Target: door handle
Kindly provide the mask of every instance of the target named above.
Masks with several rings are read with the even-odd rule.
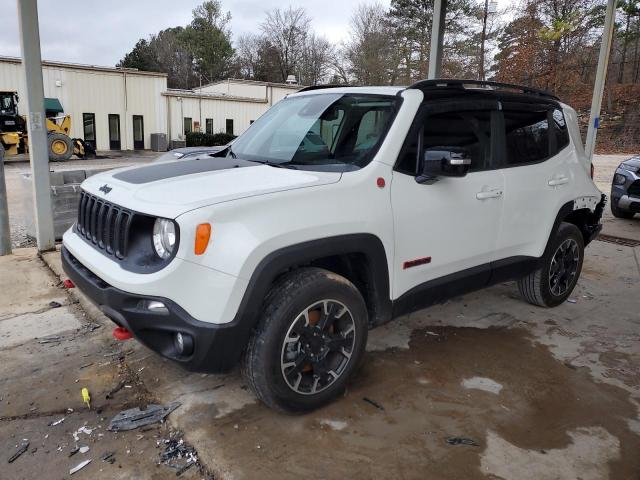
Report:
[[[502,197],[503,193],[504,192],[500,189],[492,189],[488,190],[485,190],[481,191],[476,194],[476,198],[479,200],[483,200],[493,198],[497,198]]]
[[[563,185],[569,183],[569,178],[563,175],[556,177],[548,181],[548,185],[551,186],[558,186]]]

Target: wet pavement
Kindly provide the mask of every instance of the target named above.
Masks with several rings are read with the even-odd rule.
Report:
[[[189,374],[133,341],[127,343],[127,363],[151,394],[161,402],[180,401],[183,405],[169,417],[169,423],[186,433],[184,438],[196,447],[204,464],[220,479],[359,478],[520,479],[526,476],[538,479],[636,479],[640,473],[640,331],[638,290],[640,286],[639,249],[595,241],[588,247],[582,277],[570,301],[554,309],[540,309],[521,301],[515,284],[511,282],[459,298],[400,319],[371,332],[366,359],[344,396],[321,410],[300,417],[275,413],[257,402],[236,371],[226,375]],[[456,438],[470,441],[476,445],[447,443]],[[56,270],[57,257],[51,253],[47,259]]]
[[[252,479],[436,478],[441,479],[638,479],[640,473],[640,249],[595,240],[587,249],[581,280],[569,301],[554,309],[541,309],[523,302],[513,281],[465,296],[400,319],[371,332],[364,363],[342,397],[327,407],[307,415],[291,416],[273,412],[257,402],[236,370],[226,375],[189,374],[133,341],[118,343],[109,336],[113,325],[75,289],[65,291],[32,250],[18,250],[16,256],[0,258],[0,447],[7,458],[25,436],[32,441],[28,451],[10,465],[1,457],[0,478],[46,478],[68,478],[69,469],[87,458],[94,460],[72,478],[175,478],[175,470],[158,463],[160,443],[170,429],[184,432],[184,440],[196,448],[199,458],[215,478]],[[167,424],[142,432],[115,433],[104,431],[109,420],[119,410],[152,402],[182,402],[169,417]],[[608,219],[607,234],[640,239],[640,224]],[[54,272],[61,274],[59,253],[44,254],[44,259]],[[86,385],[95,400],[90,411],[83,406],[79,389]],[[128,385],[107,401],[104,394],[122,381]],[[90,446],[88,454],[67,455],[76,444]],[[101,462],[102,454],[115,450],[115,464]],[[72,434],[85,424],[93,433],[80,435],[77,443]],[[193,468],[183,478],[204,478]],[[64,417],[64,423],[48,426]]]

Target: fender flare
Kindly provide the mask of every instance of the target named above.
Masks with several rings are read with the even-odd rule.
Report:
[[[589,212],[587,218],[587,224],[580,228],[585,238],[585,246],[596,237],[601,229],[601,225],[600,222],[606,202],[606,194],[601,194],[600,203],[599,201],[592,212],[589,208],[586,208]],[[575,211],[580,210],[585,210],[584,207],[579,207],[576,203],[575,199],[564,204],[559,210],[557,214],[552,228],[549,234],[549,240],[559,227],[560,223]],[[547,254],[548,242],[543,255],[543,256]]]
[[[376,235],[363,233],[334,236],[290,245],[274,251],[261,260],[253,272],[232,323],[238,327],[239,343],[246,344],[258,320],[264,300],[277,277],[292,267],[306,264],[318,259],[337,255],[354,254],[363,254],[367,259],[369,268],[368,275],[368,286],[372,289],[368,297],[374,301],[373,309],[376,317],[369,320],[372,326],[384,323],[391,319],[391,307],[389,271],[385,249],[380,239]]]

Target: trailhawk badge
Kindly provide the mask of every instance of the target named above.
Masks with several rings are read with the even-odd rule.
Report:
[[[99,191],[104,192],[105,195],[109,193],[109,192],[113,189],[106,184],[99,188]]]

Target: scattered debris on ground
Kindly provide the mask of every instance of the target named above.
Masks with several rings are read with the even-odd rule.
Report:
[[[79,471],[88,465],[92,460],[93,459],[87,459],[71,469],[70,468],[69,474],[72,475]]]
[[[27,439],[23,439],[19,445],[17,447],[17,451],[8,459],[8,463],[12,463],[19,457],[24,453],[26,452],[30,444],[29,440]]]
[[[126,382],[122,381],[112,389],[106,394],[105,398],[108,400],[112,398],[113,398],[114,394],[118,392],[124,388]]]
[[[362,400],[368,403],[378,409],[383,411],[385,410],[383,406],[379,403],[364,396]]]
[[[82,388],[81,393],[83,401],[87,406],[90,410],[91,406],[90,402],[91,400],[89,390],[85,387],[86,388]]]
[[[52,301],[49,303],[49,307],[52,308],[59,308],[63,305],[62,304],[56,301]]]
[[[135,408],[123,411],[116,415],[111,421],[107,429],[111,431],[126,431],[149,425],[155,423],[162,422],[170,413],[181,405],[179,402],[174,402],[165,406],[156,404],[148,405],[145,409]]]
[[[159,463],[176,469],[176,476],[179,476],[187,470],[197,464],[202,474],[202,468],[198,461],[197,453],[194,447],[185,443],[182,437],[182,432],[178,431],[170,432],[169,438],[158,441],[157,446],[164,449],[160,454]]]
[[[461,445],[476,446],[480,446],[478,443],[473,440],[469,438],[461,437],[451,437],[446,440],[446,442],[450,445]]]
[[[115,457],[115,452],[107,452],[107,453],[103,455],[101,459],[102,461],[107,463],[114,464],[116,460]]]

